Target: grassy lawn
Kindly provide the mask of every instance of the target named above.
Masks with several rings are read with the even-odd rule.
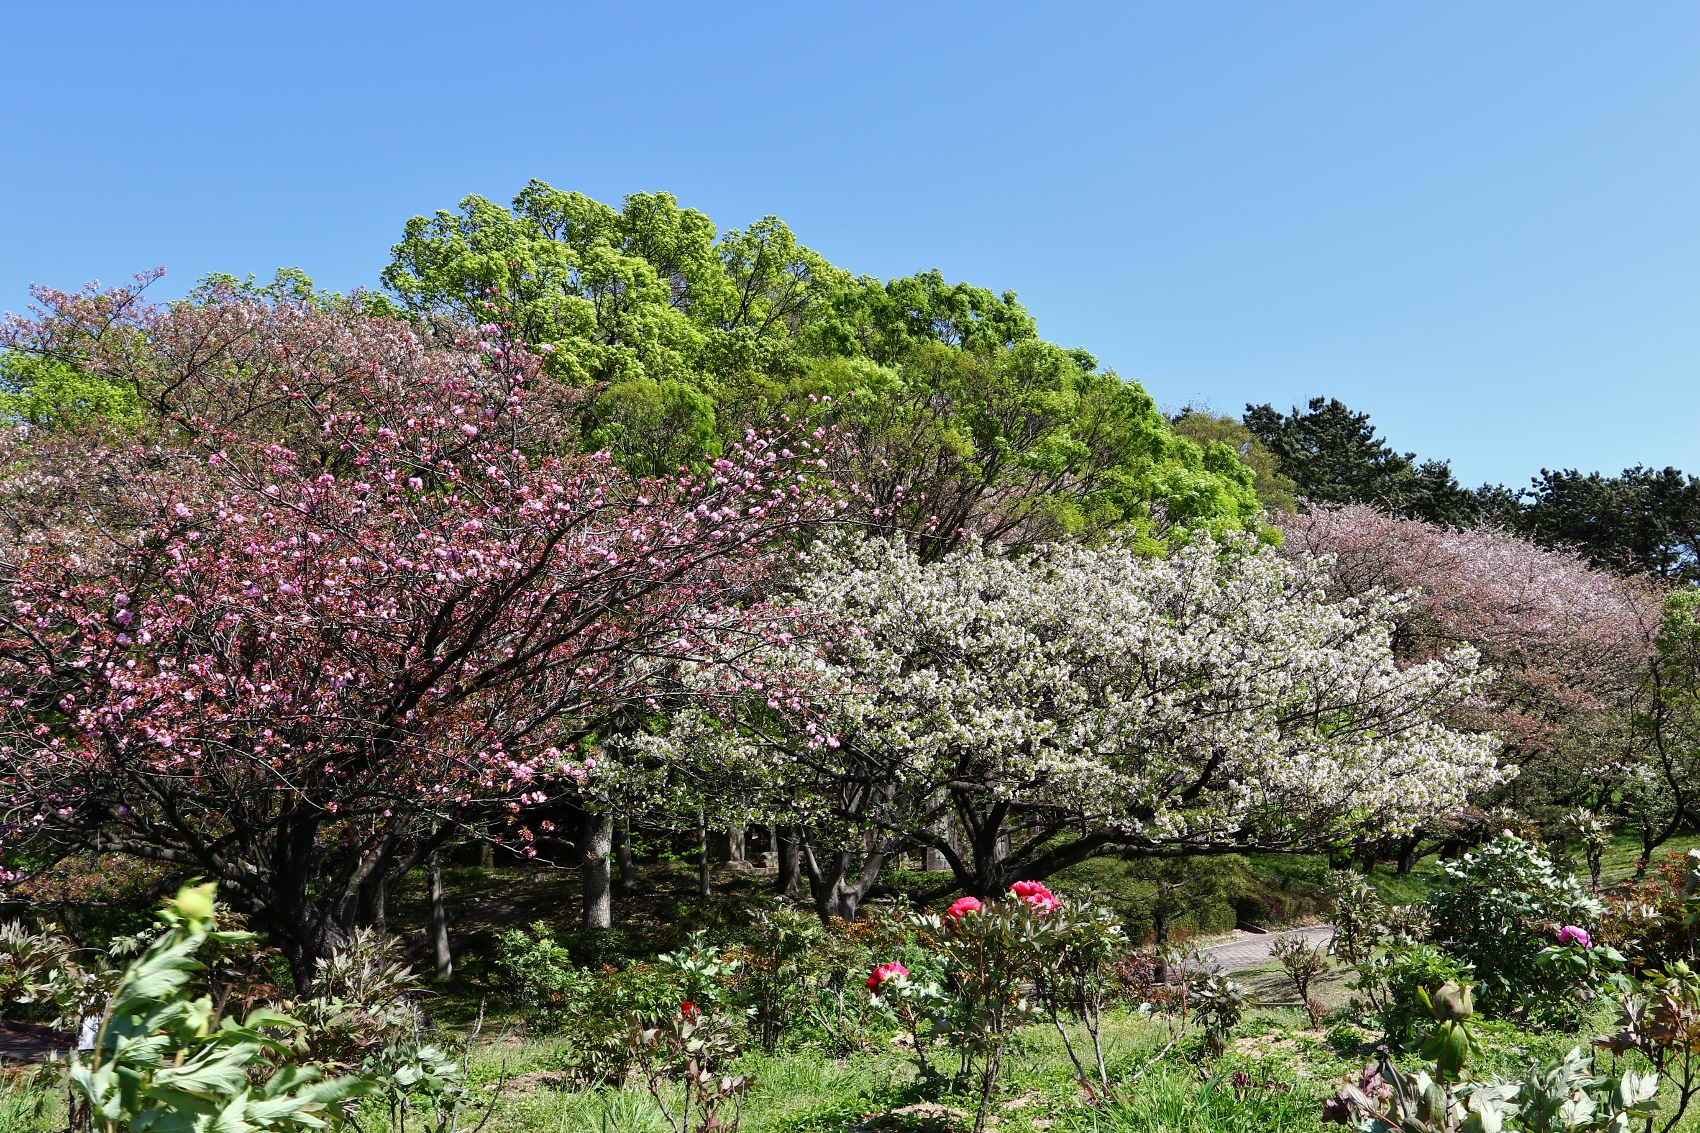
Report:
[[[1372,1055],[1364,1033],[1346,1024],[1315,1032],[1298,1009],[1277,1006],[1258,1009],[1240,1026],[1222,1059],[1206,1059],[1195,1042],[1185,1042],[1107,1106],[1085,1104],[1060,1041],[1050,1027],[1030,1027],[1015,1040],[992,1125],[1003,1133],[1095,1133],[1100,1130],[1187,1133],[1320,1130],[1320,1102]],[[973,1101],[923,1088],[910,1057],[881,1043],[846,1058],[832,1058],[806,1046],[773,1055],[748,1054],[736,1066],[756,1082],[744,1109],[743,1128],[751,1133],[857,1133],[886,1129],[938,1133],[962,1127]],[[643,1087],[586,1087],[561,1075],[557,1044],[509,1037],[473,1056],[473,1078],[487,1088],[506,1077],[510,1083],[489,1126],[494,1131],[579,1133],[672,1133],[658,1106]],[[1489,1021],[1479,1028],[1485,1048],[1477,1074],[1520,1075],[1533,1063],[1553,1059],[1584,1040],[1574,1035],[1532,1033]],[[1123,1012],[1108,1021],[1106,1048],[1112,1080],[1128,1078],[1151,1061],[1169,1039],[1164,1023]],[[1325,998],[1344,1001],[1343,976],[1336,974],[1325,983]],[[387,1130],[382,1115],[373,1113],[362,1125]],[[1693,1114],[1679,1129],[1700,1128]],[[1249,1085],[1234,1086],[1236,1070]]]

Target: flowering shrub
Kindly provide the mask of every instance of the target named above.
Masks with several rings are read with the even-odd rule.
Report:
[[[976,901],[967,908],[958,900],[938,923],[925,922],[925,927],[936,932],[936,949],[944,967],[946,987],[951,997],[943,1028],[959,1058],[954,1081],[958,1089],[972,1090],[979,1099],[974,1125],[977,1132],[984,1127],[988,1103],[999,1077],[1008,1042],[1013,1032],[1037,1020],[1039,1008],[1025,989],[1041,950],[1040,938],[1045,934],[1047,912],[1028,900],[1013,897],[1002,901]]]
[[[1057,1032],[1074,1067],[1077,1081],[1087,1096],[1110,1097],[1112,1089],[1105,1061],[1103,1038],[1103,1011],[1113,992],[1113,966],[1118,958],[1127,954],[1128,941],[1124,930],[1109,908],[1078,902],[1062,902],[1042,886],[1024,893],[1019,882],[1011,891],[1044,916],[1043,929],[1036,937],[1037,953],[1032,979],[1036,995]],[[1064,1013],[1081,1022],[1091,1041],[1095,1060],[1096,1086],[1062,1023]]]
[[[935,1075],[927,1057],[927,1048],[935,1031],[943,1027],[950,1000],[935,981],[919,981],[911,978],[909,970],[899,962],[888,962],[877,967],[867,981],[873,1008],[885,1011],[906,1033],[914,1051],[923,1080],[930,1080]]]
[[[1029,904],[1039,913],[1049,913],[1058,909],[1061,903],[1042,882],[1025,880],[1015,882],[1010,888],[1010,895]]]
[[[1443,878],[1427,900],[1434,940],[1473,969],[1485,1007],[1501,1012],[1538,1016],[1569,1013],[1573,999],[1543,979],[1535,963],[1536,956],[1555,940],[1559,927],[1597,924],[1605,908],[1571,875],[1560,875],[1549,858],[1532,844],[1509,834],[1504,834],[1458,861],[1442,863]]]
[[[878,993],[885,982],[896,977],[909,977],[909,969],[899,962],[888,962],[875,968],[866,981],[866,985],[869,990]]]

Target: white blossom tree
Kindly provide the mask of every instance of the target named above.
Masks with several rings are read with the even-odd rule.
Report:
[[[1396,831],[1457,807],[1468,792],[1501,781],[1495,737],[1450,729],[1439,718],[1481,683],[1475,652],[1466,646],[1416,665],[1397,664],[1389,639],[1400,596],[1329,601],[1324,566],[1312,560],[1289,561],[1247,539],[1199,542],[1158,560],[1118,547],[1049,546],[1017,559],[974,546],[929,566],[902,544],[871,539],[815,548],[806,558],[797,596],[831,632],[818,641],[775,645],[762,658],[783,684],[719,713],[681,715],[651,748],[710,757],[714,766],[761,786],[806,827],[805,856],[821,914],[852,916],[891,854],[903,846],[932,847],[949,863],[953,885],[980,897],[1110,850],[1162,856],[1327,849],[1373,829]]]

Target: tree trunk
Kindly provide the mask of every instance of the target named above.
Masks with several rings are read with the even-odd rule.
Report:
[[[793,896],[801,883],[801,859],[794,828],[775,826],[775,841],[777,872],[775,882],[777,892],[782,896]]]
[[[587,931],[611,928],[610,858],[614,824],[611,812],[588,812],[584,814],[583,829],[584,860],[581,866],[583,905],[582,927]]]
[[[849,922],[857,917],[860,902],[877,883],[887,855],[884,850],[871,850],[864,853],[862,866],[854,882],[848,879],[854,855],[849,851],[841,850],[831,853],[824,861],[818,856],[809,837],[805,835],[801,840],[801,855],[817,914],[824,924],[837,917]]]
[[[704,812],[700,810],[697,813],[697,832],[700,855],[699,874],[699,896],[706,898],[712,895],[711,878],[711,865],[709,839]]]
[[[743,863],[746,859],[745,850],[746,832],[743,826],[734,826],[729,828],[726,834],[726,844],[727,848],[726,859],[729,863]]]
[[[1417,852],[1420,841],[1420,835],[1412,835],[1405,838],[1401,844],[1397,872],[1399,876],[1409,876],[1412,872],[1417,859]]]
[[[481,840],[479,844],[479,864],[481,868],[489,869],[494,867],[495,863],[494,847],[488,840]]]
[[[638,884],[633,853],[630,820],[622,820],[617,847],[617,855],[619,868],[620,888],[622,893],[629,894],[637,892]]]
[[[434,852],[430,858],[429,892],[430,910],[430,931],[433,950],[436,976],[440,979],[448,979],[452,974],[453,966],[448,933],[448,925],[441,868],[440,854]]]

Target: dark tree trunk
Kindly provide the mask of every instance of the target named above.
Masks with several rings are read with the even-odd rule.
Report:
[[[1417,858],[1417,853],[1420,842],[1420,835],[1413,834],[1402,840],[1399,854],[1397,872],[1399,876],[1409,876],[1414,868]]]
[[[801,855],[817,914],[825,924],[835,917],[850,921],[856,919],[860,903],[878,882],[887,854],[883,848],[870,849],[862,855],[862,865],[853,881],[849,878],[854,856],[850,851],[837,851],[824,859],[816,853],[806,832],[801,841]]]
[[[430,913],[430,930],[436,976],[440,979],[447,979],[452,975],[453,967],[448,931],[448,925],[440,858],[439,853],[433,853],[430,858],[429,891]]]
[[[584,858],[581,869],[583,904],[582,927],[587,931],[611,928],[610,858],[614,824],[611,812],[594,812],[586,811],[583,822],[583,840]]]
[[[775,883],[778,893],[783,896],[793,896],[801,884],[801,858],[794,828],[775,826],[775,833],[777,873]]]

